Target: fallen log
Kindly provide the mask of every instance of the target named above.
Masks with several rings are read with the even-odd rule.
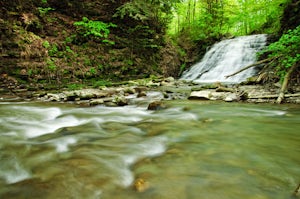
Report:
[[[274,58],[273,56],[272,58],[268,58],[263,60],[261,60],[255,63],[248,65],[241,69],[229,75],[225,76],[225,78],[227,78],[235,75],[241,72],[250,68],[258,65],[264,63],[271,61],[276,58],[278,57],[276,57]]]
[[[218,89],[217,87],[215,91],[218,92],[232,92],[232,93],[236,91],[236,90],[232,88],[222,87],[224,86],[219,86]]]
[[[279,104],[281,103],[285,96],[285,92],[288,86],[288,85],[291,75],[296,68],[297,68],[298,64],[296,62],[288,71],[285,76],[284,79],[283,83],[281,87],[280,93],[278,97],[276,102]]]
[[[248,96],[248,99],[268,99],[272,98],[274,99],[279,97],[281,95],[279,94],[273,94],[275,95],[271,95],[257,96]],[[300,97],[300,93],[296,93],[292,94],[287,94],[283,96],[287,98],[290,97]]]

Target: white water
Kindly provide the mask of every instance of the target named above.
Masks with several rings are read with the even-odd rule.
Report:
[[[218,43],[214,44],[211,48],[205,55],[201,61],[193,66],[187,71],[185,71],[181,78],[182,79],[195,82],[196,83],[228,82],[231,83],[239,83],[254,75],[255,75],[256,71],[254,67],[246,70],[234,76],[228,78],[224,77],[237,71],[250,64],[255,63],[256,59],[256,53],[264,47],[266,43],[266,35],[261,34],[259,35],[243,36],[232,39],[224,40]]]
[[[69,104],[19,103],[0,103],[0,198],[11,199],[29,198],[34,199],[70,198],[99,199],[156,199],[160,198],[169,199],[177,198],[188,199],[208,198],[225,199],[277,199],[288,198],[295,189],[299,182],[300,165],[299,152],[300,107],[296,105],[284,105],[279,107],[274,105],[242,104],[178,100],[166,102],[168,109],[149,111],[146,105],[117,107],[98,106],[81,108]],[[135,180],[141,178],[148,182],[149,188],[143,192],[137,192],[133,187]]]

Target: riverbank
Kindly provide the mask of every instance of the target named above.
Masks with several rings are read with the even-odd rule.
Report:
[[[26,88],[6,89],[2,89],[0,93],[0,101],[32,101],[55,102],[65,102],[74,103],[83,106],[92,106],[102,104],[108,106],[123,106],[138,103],[148,103],[156,101],[183,99],[198,100],[209,100],[231,102],[265,103],[276,103],[280,90],[280,86],[273,86],[272,88],[264,85],[224,85],[220,83],[208,84],[196,84],[179,80],[175,80],[172,76],[168,78],[146,79],[125,82],[110,86],[104,86],[97,88],[86,88],[70,90],[66,88],[50,90],[46,90],[42,88],[34,90]],[[291,103],[300,104],[300,86],[295,86],[289,90],[290,92],[285,94],[285,98],[283,103]]]

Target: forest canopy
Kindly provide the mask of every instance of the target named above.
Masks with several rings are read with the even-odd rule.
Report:
[[[253,33],[274,33],[278,31],[280,27],[280,18],[287,2],[287,0],[185,0],[175,4],[173,11],[173,19],[169,26],[169,34],[177,34],[183,31],[187,31],[194,39],[201,39],[216,35],[227,34],[236,36],[239,35],[245,35]]]
[[[2,48],[0,74],[7,74],[15,77],[19,80],[38,83],[53,82],[62,84],[81,79],[98,83],[100,81],[117,81],[135,78],[144,78],[153,75],[179,77],[182,71],[193,64],[201,58],[209,46],[225,38],[230,38],[235,36],[264,33],[274,36],[273,42],[277,40],[290,29],[296,28],[299,24],[299,0],[159,0],[124,0],[120,1],[108,0],[84,0],[80,1],[64,0],[44,0],[10,1],[0,0],[0,26],[2,34]],[[278,71],[282,71],[281,78],[285,73],[283,61]],[[299,46],[296,40],[295,46]]]

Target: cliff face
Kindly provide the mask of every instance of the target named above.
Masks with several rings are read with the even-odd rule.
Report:
[[[10,1],[0,0],[1,9],[0,18],[1,43],[0,48],[0,80],[2,85],[19,85],[23,83],[45,84],[50,82],[63,85],[72,82],[78,82],[86,80],[94,82],[101,80],[118,80],[145,77],[151,74],[158,74],[175,75],[174,69],[179,65],[179,60],[175,59],[171,71],[166,66],[160,67],[160,63],[170,63],[169,56],[162,56],[161,52],[167,52],[163,49],[167,46],[164,40],[164,25],[150,17],[142,20],[116,14],[120,8],[130,1],[124,0],[119,1],[107,0],[82,0],[78,1],[66,0],[46,0]],[[104,29],[110,31],[107,38],[99,39],[92,37],[83,37],[73,22],[80,21],[86,16],[89,20],[115,24],[117,26]],[[104,39],[112,42],[103,42]],[[172,50],[168,44],[168,49]]]

